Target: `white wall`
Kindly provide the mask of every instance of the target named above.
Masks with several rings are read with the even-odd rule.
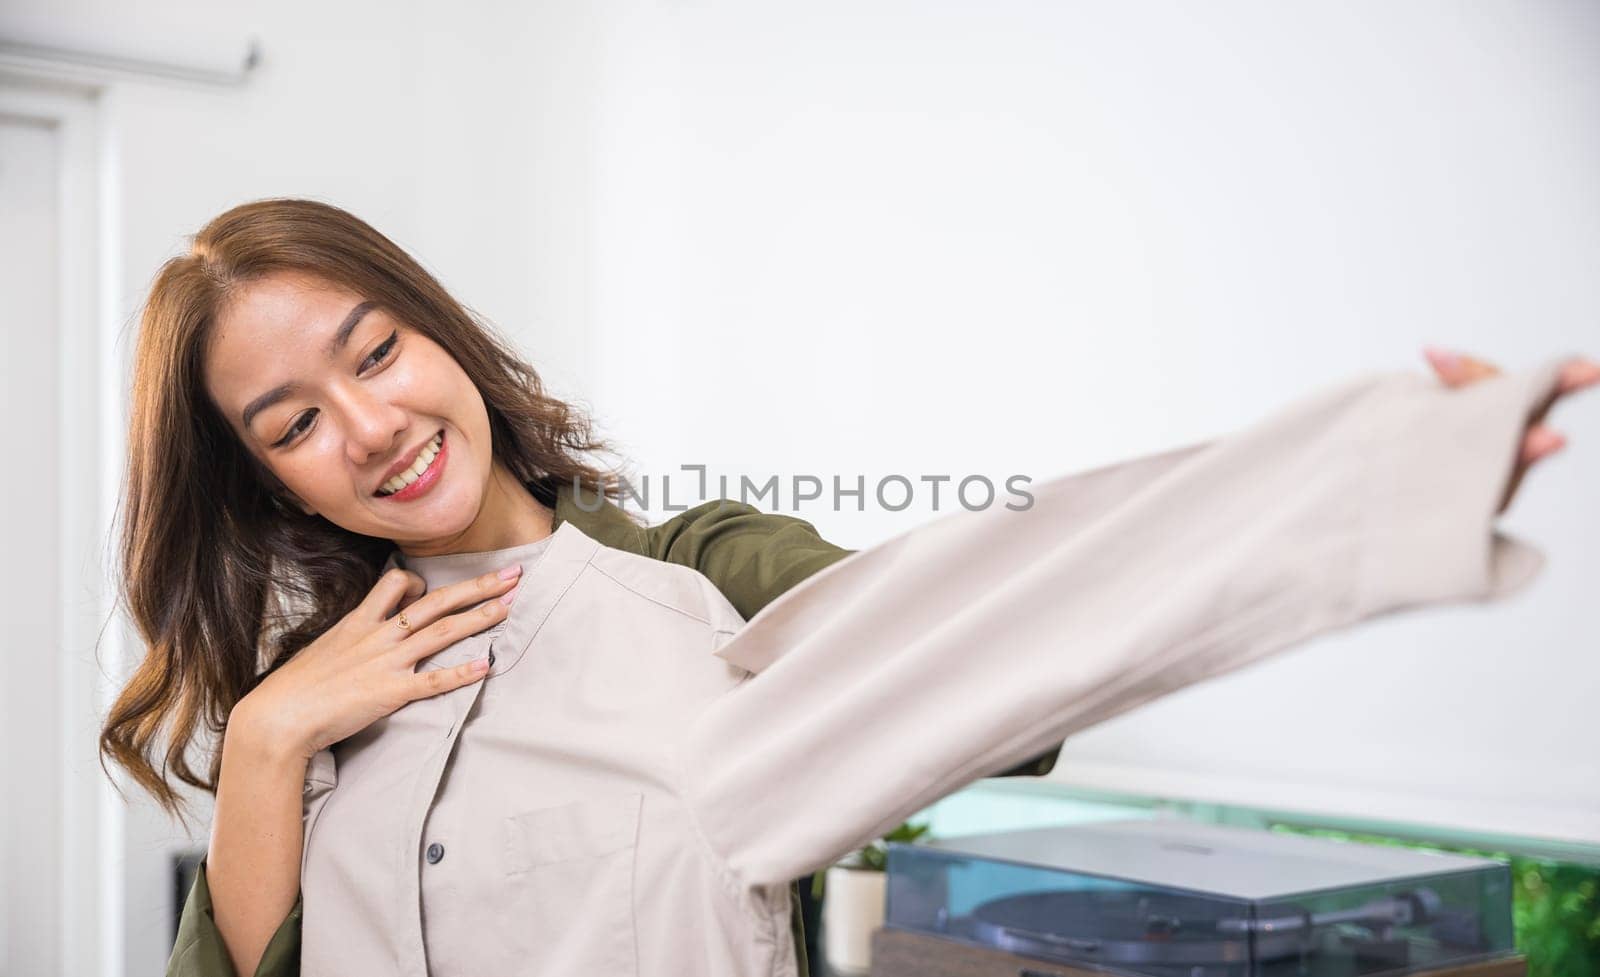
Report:
[[[648,473],[704,462],[714,473],[920,474],[1057,474],[1202,438],[1242,425],[1312,388],[1366,369],[1423,368],[1422,343],[1452,344],[1515,367],[1600,341],[1600,6],[1572,3],[1233,3],[817,3],[783,9],[730,2],[652,6],[619,30],[611,96],[600,108],[595,222],[599,403]],[[1504,526],[1543,547],[1550,561],[1538,585],[1510,605],[1433,611],[1383,621],[1110,722],[1070,742],[1055,777],[1086,786],[1600,842],[1600,762],[1583,732],[1600,684],[1590,600],[1600,572],[1600,401],[1591,395],[1555,416],[1574,444],[1530,479]],[[827,535],[862,545],[907,527],[926,514],[811,510]]]
[[[1600,8],[1575,2],[1417,3],[922,3],[546,2],[205,4],[176,0],[135,12],[94,0],[11,0],[0,15],[0,34],[227,64],[254,32],[266,56],[253,81],[236,91],[121,82],[102,96],[124,332],[159,263],[212,214],[261,195],[314,195],[352,209],[419,254],[469,304],[509,329],[561,392],[590,402],[642,474],[703,462],[714,475],[1055,474],[1185,442],[1240,425],[1310,388],[1365,369],[1421,365],[1417,345],[1449,342],[1515,365],[1599,340]],[[1532,479],[1506,525],[1545,548],[1551,563],[1536,588],[1508,607],[1415,615],[1376,625],[1166,701],[1075,739],[1059,769],[1079,782],[1280,806],[1347,810],[1600,842],[1600,768],[1574,732],[1600,684],[1584,581],[1597,578],[1600,407],[1590,398],[1557,416],[1575,444]],[[165,954],[165,856],[175,836],[145,808],[128,815],[128,974],[156,973]],[[895,514],[803,509],[832,539],[863,546],[929,516],[925,504]]]

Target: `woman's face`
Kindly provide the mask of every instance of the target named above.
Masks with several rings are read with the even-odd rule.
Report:
[[[482,397],[468,376],[443,348],[355,293],[308,275],[280,272],[247,285],[216,321],[203,364],[206,389],[244,444],[297,498],[300,507],[350,531],[403,543],[423,544],[462,535],[479,514],[490,478],[492,455],[488,415]],[[427,467],[414,483],[395,493],[395,471],[405,469],[401,480],[411,480],[419,456]],[[434,445],[441,447],[429,465],[426,460]]]

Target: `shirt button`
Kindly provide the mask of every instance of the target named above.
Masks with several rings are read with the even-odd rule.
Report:
[[[441,861],[444,855],[444,847],[438,843],[431,843],[426,850],[426,859],[431,864],[436,864]]]

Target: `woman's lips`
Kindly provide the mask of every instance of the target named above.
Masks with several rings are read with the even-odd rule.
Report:
[[[440,446],[437,454],[431,463],[416,480],[393,494],[377,496],[382,499],[403,502],[413,500],[427,493],[442,476],[448,457],[448,439],[442,430],[440,436]]]

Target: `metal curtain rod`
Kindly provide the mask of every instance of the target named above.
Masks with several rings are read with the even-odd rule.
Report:
[[[246,83],[262,58],[258,39],[251,38],[240,69],[233,72],[27,43],[0,38],[0,69],[12,68],[34,73],[58,74],[62,68],[88,69],[91,74],[143,78],[156,78],[214,86],[237,87]]]

